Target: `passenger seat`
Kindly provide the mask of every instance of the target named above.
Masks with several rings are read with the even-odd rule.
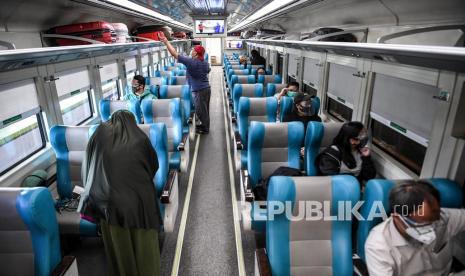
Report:
[[[275,97],[259,98],[240,97],[238,108],[237,131],[236,129],[234,137],[235,143],[235,150],[236,170],[245,169],[247,168],[247,141],[249,125],[252,121],[267,122],[275,122],[275,120],[277,109],[277,101]],[[255,85],[261,85],[260,83]]]
[[[258,249],[255,253],[256,275],[264,275],[259,271],[269,271],[271,275],[353,275],[352,246],[351,230],[353,221],[345,219],[345,210],[338,207],[340,203],[355,205],[359,199],[360,193],[359,183],[355,177],[348,175],[339,175],[337,176],[313,177],[294,177],[276,176],[271,179],[268,187],[267,210],[268,215],[275,214],[266,223],[266,250]],[[313,213],[307,214],[309,202],[319,202],[323,207],[320,220]],[[282,204],[285,209],[276,215],[276,204]],[[342,216],[344,219],[332,220],[323,216],[329,214],[338,218]],[[287,215],[291,215],[304,218],[291,221]],[[314,216],[309,220],[305,219],[310,216]],[[330,210],[323,210],[329,206]],[[287,211],[286,208],[293,208]]]
[[[181,170],[183,172],[187,172],[189,157],[189,134],[183,134],[183,127],[181,111],[181,103],[180,99],[175,98],[173,99],[147,100],[143,100],[141,106],[145,124],[157,123],[158,122],[166,124],[168,135],[169,164],[171,169]]]
[[[137,101],[132,101],[112,100],[108,100],[102,99],[99,104],[100,108],[100,115],[102,122],[105,122],[109,120],[111,115],[112,114],[116,111],[121,110],[129,110],[135,116],[136,120],[137,123],[140,124],[142,119],[142,114],[139,102]]]
[[[268,123],[252,121],[249,127],[247,153],[247,170],[240,170],[241,194],[241,200],[250,202],[254,201],[253,189],[263,180],[269,176],[277,169],[282,166],[291,167],[300,170],[300,150],[304,141],[304,125],[300,122],[278,123]],[[249,214],[247,210],[242,213],[243,217],[243,225],[246,230],[252,229],[258,231],[265,232],[265,225],[264,221],[254,221],[253,218],[258,217],[265,211],[260,208],[253,208]]]
[[[52,275],[78,275],[77,265],[74,257],[69,256],[61,257],[60,240],[54,203],[53,199],[49,190],[43,187],[35,188],[1,188],[0,191],[0,260],[1,274],[6,276],[27,275],[45,276]]]

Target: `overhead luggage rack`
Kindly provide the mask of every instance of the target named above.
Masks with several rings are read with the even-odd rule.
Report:
[[[393,63],[397,63],[459,72],[465,72],[465,49],[457,47],[431,46],[406,45],[394,44],[358,43],[336,42],[304,41],[289,40],[285,41],[279,40],[269,40],[249,39],[245,40],[250,46],[261,47],[279,51],[283,48],[290,48],[341,55],[359,58],[365,58],[375,60],[381,60]]]

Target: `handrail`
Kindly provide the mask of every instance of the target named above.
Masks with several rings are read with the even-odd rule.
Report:
[[[55,34],[42,34],[42,37],[45,38],[55,38],[70,39],[80,41],[88,42],[92,44],[106,44],[103,42],[99,41],[81,37],[69,35]]]
[[[127,35],[129,36],[125,36],[129,38],[134,38],[146,41],[158,41],[156,40],[155,40],[143,37],[135,36],[131,36]]]
[[[361,28],[363,29],[358,29],[348,30],[330,33],[328,34],[316,36],[309,39],[309,35],[311,34],[302,34],[305,36],[302,36],[300,40],[303,41],[307,40],[308,41],[319,41],[319,40],[340,35],[356,33],[362,32],[365,34],[364,35],[360,42],[367,42],[367,38],[368,30],[367,28]]]
[[[0,46],[4,46],[5,47],[9,50],[13,50],[16,49],[15,44],[11,42],[5,41],[0,40]]]
[[[435,31],[460,29],[461,31],[465,33],[465,24],[452,24],[450,25],[432,26],[406,30],[394,33],[389,34],[382,36],[377,39],[377,43],[384,43],[388,40],[395,38],[416,34]]]

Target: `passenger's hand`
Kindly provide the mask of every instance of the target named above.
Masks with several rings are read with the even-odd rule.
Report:
[[[360,148],[360,152],[362,156],[366,157],[370,156],[371,152],[370,148],[366,147],[365,147],[361,149]]]
[[[280,93],[281,97],[282,96],[286,95],[289,90],[288,88],[283,88]]]
[[[159,31],[158,34],[158,38],[159,38],[161,42],[166,43],[168,41],[166,37],[162,31]]]

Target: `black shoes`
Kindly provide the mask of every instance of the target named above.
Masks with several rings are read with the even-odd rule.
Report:
[[[196,133],[201,135],[206,134],[210,133],[209,132],[208,130],[200,129],[202,128],[197,128],[196,131]]]

